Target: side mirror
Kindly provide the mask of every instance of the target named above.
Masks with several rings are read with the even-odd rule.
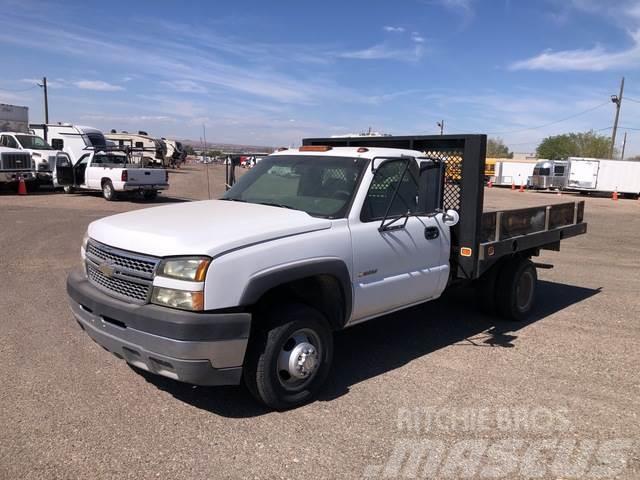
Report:
[[[459,213],[455,210],[450,209],[446,211],[444,211],[442,216],[442,220],[445,226],[452,227],[458,224],[460,218]]]

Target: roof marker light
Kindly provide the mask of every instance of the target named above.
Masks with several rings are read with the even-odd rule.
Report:
[[[331,146],[313,145],[306,145],[308,146],[303,146],[299,147],[299,151],[318,152],[323,152],[331,150],[332,148]]]
[[[369,151],[369,149],[365,147],[361,147],[357,149],[358,154],[359,153],[363,153]]]

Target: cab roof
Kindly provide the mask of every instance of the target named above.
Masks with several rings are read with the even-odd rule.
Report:
[[[327,157],[350,157],[372,159],[376,157],[398,157],[403,156],[420,157],[424,157],[425,153],[420,151],[414,150],[394,148],[368,147],[324,147],[328,150],[306,150],[310,147],[291,148],[274,152],[270,155],[285,155],[289,156],[296,155]],[[317,148],[315,145],[313,148]]]

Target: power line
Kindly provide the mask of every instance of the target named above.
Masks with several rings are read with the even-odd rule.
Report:
[[[38,86],[36,83],[35,85],[22,89],[10,89],[2,87],[0,87],[0,90],[4,91],[17,92],[22,92],[26,91],[31,90],[38,87]]]
[[[625,100],[632,101],[630,102],[640,103],[640,100],[637,100],[629,97],[625,97]]]
[[[572,115],[563,118],[541,125],[533,127],[529,127],[517,130],[506,131],[496,132],[488,132],[487,135],[509,134],[516,133],[543,128],[549,126],[580,116],[600,108],[610,103],[607,101],[600,104]]]

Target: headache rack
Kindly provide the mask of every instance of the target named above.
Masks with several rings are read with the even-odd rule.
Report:
[[[502,256],[544,248],[557,250],[561,239],[587,232],[583,220],[584,202],[504,211],[483,213],[484,177],[487,135],[471,134],[469,135],[337,137],[303,139],[302,146],[323,145],[337,147],[371,147],[407,149],[421,151],[424,156],[445,162],[445,174],[442,204],[444,210],[456,210],[460,217],[458,224],[452,228],[451,264],[454,278],[465,280],[476,279]]]

